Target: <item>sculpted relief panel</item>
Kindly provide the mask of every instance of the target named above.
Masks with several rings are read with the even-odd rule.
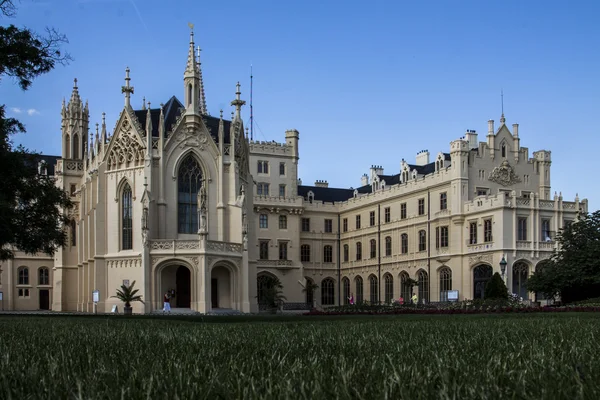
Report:
[[[509,164],[507,160],[504,160],[501,165],[497,167],[490,173],[489,180],[493,182],[497,183],[503,186],[507,186],[512,185],[516,183],[520,183],[521,179],[516,175],[513,169]]]

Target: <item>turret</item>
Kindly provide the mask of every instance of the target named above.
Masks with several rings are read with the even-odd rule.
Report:
[[[87,148],[88,139],[87,134],[89,130],[89,108],[87,102],[84,107],[79,94],[77,83],[77,79],[74,79],[74,84],[71,97],[67,105],[63,102],[61,111],[62,143],[62,158],[69,159],[82,160]]]
[[[520,144],[520,139],[518,133],[518,131],[519,125],[515,123],[515,124],[512,125],[513,129],[513,144],[514,158],[515,162],[519,162]]]

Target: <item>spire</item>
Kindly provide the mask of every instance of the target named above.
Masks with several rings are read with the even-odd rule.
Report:
[[[240,83],[238,82],[236,86],[236,99],[230,103],[232,104],[231,105],[236,107],[236,118],[240,118],[241,120],[241,108],[245,103],[245,101],[241,100],[240,94],[241,95],[240,87]]]
[[[107,137],[106,126],[105,115],[106,115],[103,111],[102,116],[102,122],[101,139],[101,143],[102,145],[106,144]]]
[[[158,126],[159,138],[161,140],[165,139],[164,138],[164,123],[165,125],[164,115],[163,108],[164,110],[164,105],[162,102],[160,105],[159,128]]]
[[[503,91],[501,88],[501,115],[500,122],[502,125],[505,124],[505,120],[503,106]]]
[[[146,100],[144,96],[143,98],[143,103],[142,110],[146,110]]]
[[[147,145],[146,143],[147,151],[147,156],[151,158],[152,152],[152,140],[153,142],[152,131],[153,129],[151,115],[151,105],[149,101],[148,104],[146,120],[146,133]]]
[[[208,114],[207,109],[206,102],[205,93],[203,85],[202,72],[201,68],[200,53],[201,49],[200,46],[197,46],[197,67],[199,79],[199,109],[201,114],[206,115]]]
[[[81,99],[78,91],[77,78],[74,78],[74,83],[71,98],[69,103],[77,103],[77,104],[81,103]]]
[[[197,70],[196,59],[194,53],[195,46],[194,43],[194,31],[193,33],[194,24],[188,23],[189,28],[190,26],[190,41],[187,62],[186,67],[185,74],[191,74],[193,75],[197,73],[198,69]]]
[[[129,76],[130,70],[128,66],[126,69],[126,73],[125,82],[126,82],[125,86],[122,86],[122,93],[125,93],[125,105],[126,107],[130,107],[130,95],[134,93],[134,87],[130,86],[130,80],[131,80]]]

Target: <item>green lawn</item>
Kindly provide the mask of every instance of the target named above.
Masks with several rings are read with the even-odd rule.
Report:
[[[600,399],[600,315],[594,313],[541,315],[480,315],[316,317],[275,317],[258,319],[249,317],[177,318],[121,317],[0,316],[0,398],[5,399],[238,399],[509,399]]]

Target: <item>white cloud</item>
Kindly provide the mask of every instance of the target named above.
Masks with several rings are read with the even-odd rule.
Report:
[[[28,115],[31,116],[38,114],[40,114],[38,110],[31,108],[32,109],[28,109],[27,112]]]
[[[22,112],[22,110],[20,108],[16,107],[11,107],[10,110],[11,111],[17,114],[23,113]]]

